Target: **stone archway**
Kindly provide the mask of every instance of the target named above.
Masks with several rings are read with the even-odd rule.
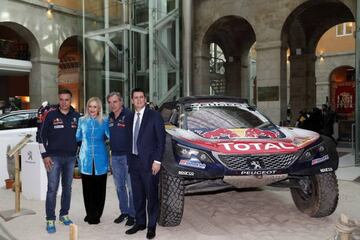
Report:
[[[13,22],[0,22],[0,25],[8,28],[14,31],[15,32],[22,38],[26,41],[29,47],[30,57],[30,59],[35,58],[40,56],[40,49],[38,41],[35,37],[31,31],[30,31],[25,27],[17,23]]]
[[[299,6],[289,15],[284,24],[282,30],[282,47],[285,51],[282,51],[282,58],[286,59],[286,49],[290,49],[289,63],[290,61],[290,97],[289,101],[293,115],[292,122],[296,117],[298,112],[303,109],[311,109],[317,105],[316,96],[316,86],[315,67],[316,57],[315,52],[317,44],[322,35],[330,28],[337,24],[350,21],[354,21],[354,17],[350,9],[342,2],[338,0],[325,0],[323,1],[307,1]],[[281,68],[286,70],[286,64],[283,60]],[[286,78],[287,73],[280,76]]]
[[[0,57],[2,58],[0,76],[1,74],[0,91],[0,100],[6,102],[9,98],[14,99],[15,96],[18,96],[17,100],[19,103],[18,107],[24,109],[28,109],[38,102],[39,97],[37,93],[38,78],[36,76],[36,68],[31,64],[30,60],[39,56],[39,45],[37,40],[33,34],[28,29],[21,25],[13,22],[1,22],[0,25],[1,50]]]
[[[73,36],[66,39],[62,44],[59,49],[58,57],[59,59],[58,74],[59,88],[66,88],[72,91],[73,96],[72,101],[72,106],[78,111],[83,109],[84,105],[83,100],[82,81],[82,42],[80,36]]]
[[[202,70],[198,76],[202,83],[194,82],[193,84],[194,94],[209,94],[210,84],[210,68],[209,64],[210,58],[210,44],[214,43],[221,48],[225,58],[224,66],[225,70],[225,90],[224,94],[249,98],[250,75],[249,62],[249,50],[256,40],[255,32],[249,22],[245,19],[241,17],[232,15],[223,17],[214,22],[205,33],[203,40],[201,67]]]

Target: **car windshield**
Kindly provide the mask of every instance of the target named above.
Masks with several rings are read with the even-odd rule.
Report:
[[[262,115],[258,112],[250,109],[246,107],[238,106],[225,106],[190,106],[185,108],[185,113],[187,129],[191,130],[207,128],[208,129],[224,128],[229,129],[254,128],[266,128],[273,125]]]

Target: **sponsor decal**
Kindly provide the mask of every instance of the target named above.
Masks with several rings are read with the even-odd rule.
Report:
[[[205,169],[206,168],[206,164],[202,163],[197,159],[191,158],[190,160],[186,159],[182,159],[179,161],[179,165],[190,167],[202,169]]]
[[[256,128],[242,129],[227,129],[223,128],[209,129],[204,128],[200,129],[194,129],[193,131],[197,134],[205,138],[212,139],[225,139],[240,138],[238,137],[245,138],[277,138],[280,134],[278,131],[274,130],[264,130]]]
[[[62,120],[63,119],[57,118],[56,117],[53,121],[53,125],[63,125],[64,124]]]
[[[205,138],[214,139],[229,139],[233,138],[238,137],[238,135],[232,131],[228,129],[222,128],[218,128],[216,129],[195,129],[194,132],[199,135]]]
[[[266,150],[264,151],[271,150],[294,150],[296,149],[292,144],[280,142],[278,143],[275,142],[271,143],[260,143],[262,142],[256,143],[234,143],[231,142],[227,143],[219,143],[219,145],[222,145],[225,149],[227,151],[235,151],[233,150],[242,151],[260,150],[258,151]]]
[[[117,125],[119,127],[124,128],[125,126],[125,122],[122,120],[120,120]]]
[[[318,158],[312,160],[311,165],[315,165],[323,162],[329,160],[329,155],[325,155],[325,156]]]
[[[322,173],[329,172],[333,171],[333,168],[329,167],[330,168],[324,168],[320,169],[321,174]]]
[[[220,153],[231,154],[270,154],[289,153],[294,152],[300,149],[300,146],[298,146],[292,142],[293,139],[288,138],[281,141],[276,141],[269,138],[261,139],[247,139],[241,140],[242,134],[246,134],[243,129],[231,129],[233,133],[240,137],[233,139],[205,139],[199,134],[200,129],[194,130],[185,130],[177,128],[172,126],[167,128],[166,129],[167,133],[171,135],[174,138],[178,138],[186,141],[190,144],[204,148],[208,150],[213,151]],[[310,143],[316,138],[311,138],[311,141],[306,143]],[[196,130],[198,133],[195,133]]]
[[[245,133],[245,137],[252,138],[276,138],[281,134],[278,131],[264,130],[257,128],[248,128]]]
[[[74,117],[71,123],[71,128],[77,128],[77,119],[75,118]]]
[[[178,171],[179,176],[180,175],[189,176],[193,176],[196,174],[194,172],[186,171]]]
[[[261,169],[263,169],[265,166],[262,164],[264,163],[259,160],[248,160],[247,163],[250,169],[256,170]]]
[[[272,175],[276,173],[276,170],[243,170],[239,172],[241,173],[239,174],[244,175]]]

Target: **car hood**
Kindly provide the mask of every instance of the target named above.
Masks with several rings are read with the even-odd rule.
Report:
[[[225,154],[263,154],[286,153],[292,153],[311,144],[319,138],[319,133],[297,128],[280,127],[274,130],[263,130],[255,128],[243,129],[197,129],[193,131],[181,129],[170,125],[166,127],[167,133],[181,142],[193,147],[217,152]]]

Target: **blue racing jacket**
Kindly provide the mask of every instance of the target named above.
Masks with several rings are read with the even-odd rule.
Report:
[[[40,131],[38,142],[43,144],[45,149],[43,149],[41,154],[43,158],[50,156],[62,156],[64,157],[75,156],[77,151],[78,145],[76,141],[75,134],[77,130],[78,122],[80,115],[71,107],[69,112],[65,116],[59,109],[49,112],[41,126]]]
[[[76,138],[78,142],[82,142],[81,144],[79,158],[79,168],[81,173],[87,175],[92,175],[93,171],[93,166],[95,167],[94,171],[95,175],[99,175],[106,174],[108,170],[109,165],[108,156],[108,152],[106,148],[105,141],[109,136],[108,118],[104,118],[104,120],[100,123],[96,118],[86,117],[81,117],[79,120],[78,126],[76,134]]]

